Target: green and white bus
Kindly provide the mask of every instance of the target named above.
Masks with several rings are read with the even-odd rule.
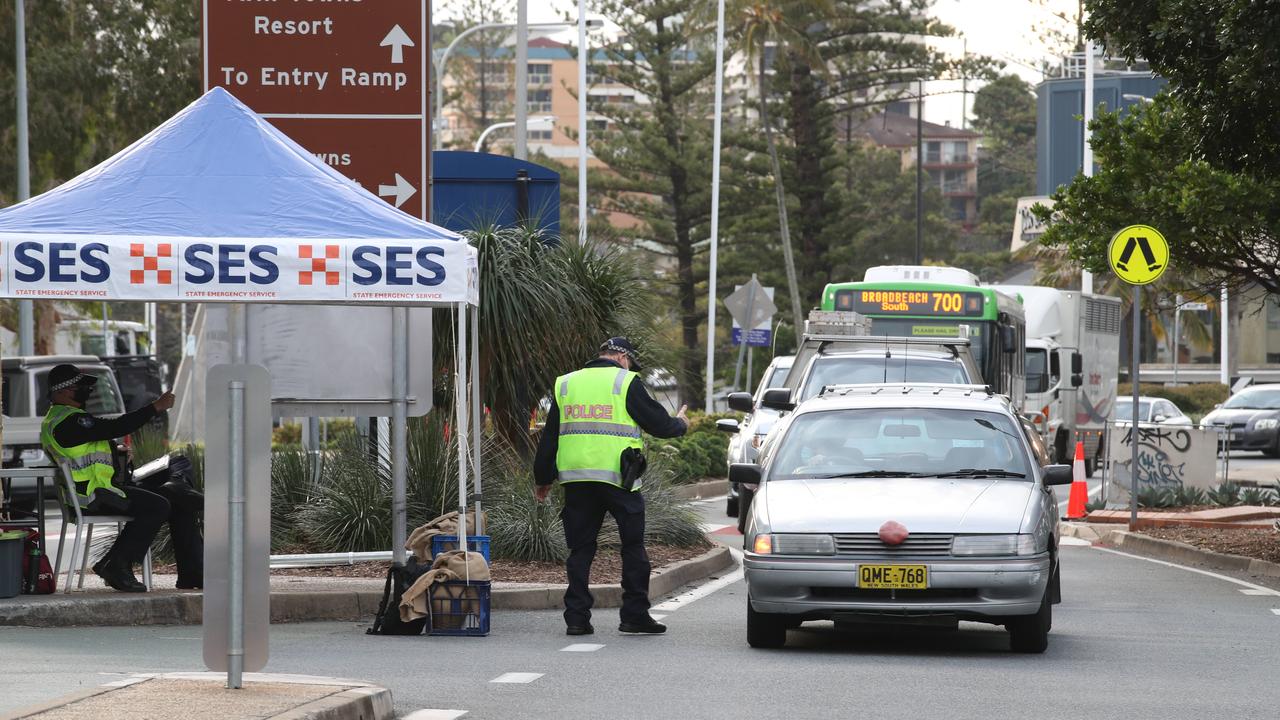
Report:
[[[858,312],[872,319],[871,334],[879,336],[954,337],[962,335],[961,326],[967,326],[973,355],[985,381],[995,392],[1009,396],[1017,408],[1021,408],[1025,397],[1025,318],[1023,308],[1017,300],[988,287],[982,287],[973,273],[957,268],[918,266],[879,266],[868,269],[862,282],[830,283],[823,290],[820,309]]]

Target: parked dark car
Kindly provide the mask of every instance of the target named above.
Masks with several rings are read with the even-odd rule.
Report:
[[[113,370],[123,398],[126,412],[131,412],[153,401],[164,392],[164,373],[163,366],[154,356],[144,355],[103,357],[101,362]],[[147,427],[168,436],[168,413],[155,417]]]
[[[1258,450],[1270,457],[1280,457],[1280,384],[1262,384],[1249,387],[1230,397],[1227,401],[1204,417],[1201,422],[1202,427],[1218,426],[1226,428],[1229,433],[1229,445],[1232,450]]]

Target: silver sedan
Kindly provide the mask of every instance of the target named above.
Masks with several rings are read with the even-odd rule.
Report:
[[[1071,483],[1070,466],[1049,464],[1030,439],[1034,434],[1005,399],[977,386],[838,386],[803,404],[772,433],[762,450],[760,464],[732,466],[731,481],[761,483],[747,523],[744,564],[749,591],[747,638],[752,647],[778,647],[786,643],[786,631],[808,620],[834,620],[839,624],[904,624],[955,627],[961,619],[1004,625],[1016,652],[1044,652],[1059,589],[1057,501],[1048,486]]]

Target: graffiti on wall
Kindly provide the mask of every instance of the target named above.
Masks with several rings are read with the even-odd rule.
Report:
[[[1127,497],[1131,479],[1132,452],[1135,442],[1137,447],[1137,477],[1139,489],[1156,488],[1175,488],[1179,486],[1210,488],[1216,483],[1216,456],[1219,439],[1217,432],[1188,426],[1152,425],[1140,425],[1136,430],[1130,425],[1115,426],[1111,431],[1110,460],[1113,471],[1108,496],[1109,501]]]

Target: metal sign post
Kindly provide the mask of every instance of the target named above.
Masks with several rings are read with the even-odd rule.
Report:
[[[206,666],[215,671],[226,671],[228,688],[241,688],[243,673],[262,670],[268,658],[270,519],[270,458],[271,416],[269,376],[264,367],[251,365],[218,365],[210,370],[206,384],[205,569],[203,604],[203,654]]]
[[[1132,404],[1130,428],[1131,461],[1130,472],[1130,530],[1136,526],[1137,517],[1140,421],[1139,417],[1141,324],[1141,287],[1158,279],[1168,267],[1170,255],[1167,241],[1156,229],[1145,225],[1131,225],[1116,233],[1109,244],[1108,259],[1112,269],[1119,279],[1133,286],[1132,344],[1131,352],[1130,375],[1132,390]]]

